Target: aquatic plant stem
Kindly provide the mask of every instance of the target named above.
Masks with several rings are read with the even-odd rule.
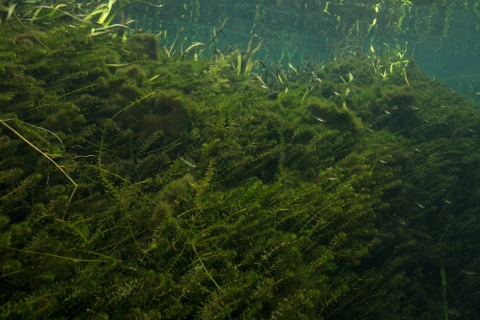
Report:
[[[77,262],[99,262],[104,263],[110,261],[108,260],[103,260],[85,259],[75,258],[57,255],[48,253],[32,251],[28,250],[22,250],[11,247],[8,249],[24,253],[34,254],[52,257]],[[109,259],[113,259],[116,263],[121,261],[98,253],[92,252],[90,252],[90,253],[98,255],[105,257]]]
[[[201,264],[207,275],[213,282],[220,291],[220,292],[224,293],[223,289],[221,288],[213,278],[210,273],[205,266],[202,259],[201,258],[196,249],[194,245],[192,243],[192,247],[194,251],[197,256],[198,259]]]
[[[442,290],[442,294],[444,305],[444,319],[447,320],[448,320],[448,310],[446,298],[447,294],[447,283],[445,269],[446,268],[442,267],[440,269],[441,278]]]
[[[46,154],[34,145],[14,129],[10,126],[6,124],[4,120],[0,120],[0,121],[3,125],[9,129],[24,141],[41,154],[45,157],[57,167],[70,181],[74,186],[74,188],[70,197],[67,203],[64,214],[62,218],[63,221],[64,219],[67,211],[73,197],[76,191],[78,185],[75,182],[56,162]]]

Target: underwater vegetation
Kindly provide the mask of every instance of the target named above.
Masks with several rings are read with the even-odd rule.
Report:
[[[88,30],[57,21],[46,26],[28,26],[11,20],[0,29],[0,319],[120,318],[125,319],[353,319],[479,319],[480,307],[480,187],[479,108],[440,82],[429,79],[415,63],[399,63],[389,51],[384,55],[356,50],[325,64],[283,70],[253,59],[263,40],[247,45],[245,52],[222,52],[209,59],[195,61],[195,46],[188,49],[169,47],[153,35],[138,33],[125,40],[108,34],[89,35]]]

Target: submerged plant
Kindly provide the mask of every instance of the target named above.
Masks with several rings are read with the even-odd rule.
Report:
[[[475,304],[464,296],[478,297],[476,246],[480,227],[475,215],[479,206],[477,134],[479,115],[473,104],[425,77],[414,64],[408,64],[409,87],[398,72],[379,82],[366,55],[343,58],[307,70],[278,71],[279,80],[263,82],[267,85],[285,83],[274,101],[259,81],[237,76],[246,72],[240,51],[220,53],[215,60],[189,60],[188,50],[158,52],[155,36],[141,34],[123,42],[106,34],[88,38],[89,31],[59,25],[31,33],[19,32],[9,21],[0,34],[5,50],[1,58],[1,94],[0,169],[0,318],[52,318],[262,318],[349,319],[353,315],[368,318],[386,318],[393,314],[407,319],[443,317],[447,303],[466,316],[475,317]],[[253,49],[247,58],[253,68]],[[439,269],[447,276],[439,280]]]

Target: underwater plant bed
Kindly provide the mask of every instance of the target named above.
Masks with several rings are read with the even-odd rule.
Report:
[[[108,34],[90,35],[88,30],[60,22],[41,27],[11,23],[0,26],[0,319],[136,319],[226,319],[442,319],[446,314],[459,319],[479,319],[480,167],[480,113],[478,107],[440,82],[429,79],[413,62],[403,65],[389,53],[377,57],[358,49],[324,65],[312,64],[300,70],[272,71],[273,66],[253,63],[253,49],[245,56],[235,50],[200,59],[192,54],[197,48],[172,50],[153,35],[141,32],[123,41]],[[379,60],[391,70],[381,69]]]

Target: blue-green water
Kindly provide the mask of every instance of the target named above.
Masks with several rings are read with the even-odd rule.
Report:
[[[237,47],[244,49],[252,35],[263,36],[266,32],[266,39],[257,57],[285,65],[290,60],[300,66],[304,57],[310,57],[317,61],[328,61],[355,46],[360,46],[368,51],[372,44],[374,49],[381,52],[397,45],[406,50],[405,57],[415,59],[428,75],[440,79],[469,98],[479,101],[480,83],[480,3],[476,1],[459,1],[455,0],[437,1],[356,1],[282,0],[260,1],[216,1],[195,0],[191,1],[159,1],[164,6],[157,10],[150,9],[146,12],[132,16],[144,30],[155,32],[168,30],[167,41],[171,42],[180,27],[186,27],[181,37],[187,37],[189,41],[206,41],[212,37],[215,28],[219,28],[225,19],[229,19],[218,39],[220,48],[234,40]]]

